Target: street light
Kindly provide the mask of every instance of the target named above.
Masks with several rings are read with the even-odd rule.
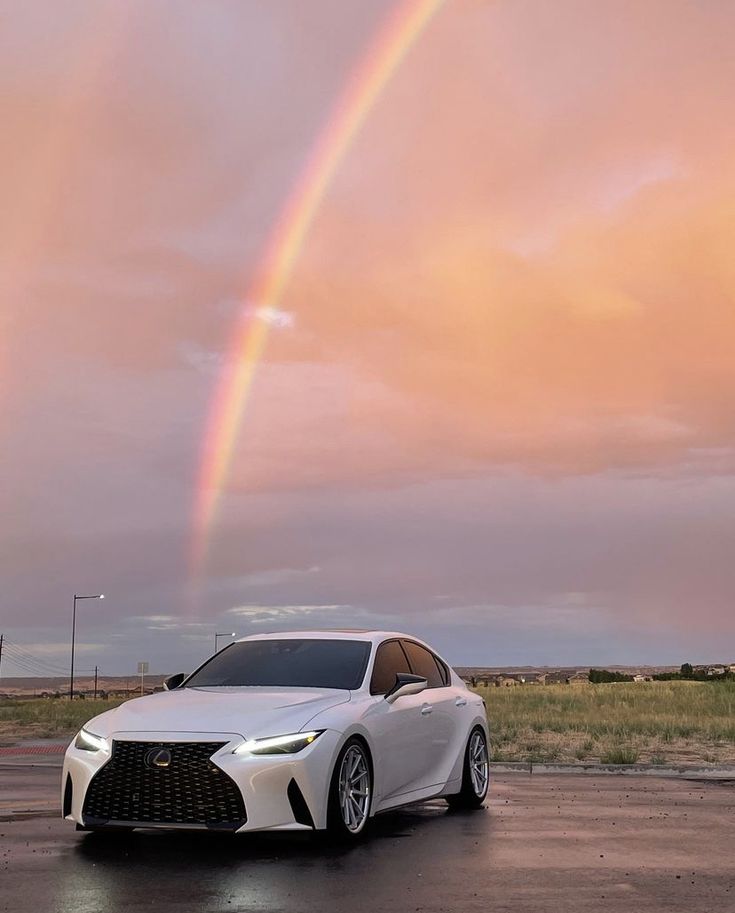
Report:
[[[230,633],[215,633],[214,638],[215,636],[215,653],[217,652],[218,646],[218,637],[237,637],[235,632]]]
[[[75,634],[76,604],[78,600],[91,599],[105,599],[104,594],[88,595],[80,595],[74,594],[73,601],[72,635],[71,642],[70,684],[69,691],[69,698],[73,701],[74,675]]]

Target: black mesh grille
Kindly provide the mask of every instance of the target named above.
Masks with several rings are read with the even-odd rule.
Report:
[[[245,823],[246,815],[242,794],[232,779],[209,759],[227,742],[143,742],[114,740],[111,760],[93,777],[86,794],[83,814],[85,825],[113,822],[194,825],[235,829]],[[156,766],[156,762],[168,761],[167,766]],[[165,753],[156,757],[159,750]]]

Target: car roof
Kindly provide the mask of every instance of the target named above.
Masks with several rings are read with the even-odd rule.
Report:
[[[359,640],[374,643],[378,643],[391,638],[404,638],[414,640],[423,643],[419,638],[400,632],[354,628],[356,629],[341,628],[337,629],[286,631],[278,631],[252,635],[238,638],[236,642],[272,639],[312,639]]]

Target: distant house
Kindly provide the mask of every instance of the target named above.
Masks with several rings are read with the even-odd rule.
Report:
[[[484,687],[493,684],[496,673],[487,668],[455,667],[455,671],[469,687]]]
[[[590,684],[589,677],[589,673],[583,672],[576,672],[567,677],[567,684],[574,685],[586,685]]]
[[[548,685],[555,684],[589,684],[589,674],[587,671],[571,670],[558,670],[560,671],[549,672],[544,675],[544,683]]]
[[[512,675],[502,674],[497,674],[494,679],[494,683],[496,687],[512,687],[520,685],[521,683],[518,678]]]
[[[560,671],[556,672],[551,672],[546,674],[545,678],[545,682],[547,685],[556,684],[567,684],[570,672],[565,671]]]
[[[515,683],[520,685],[543,684],[545,679],[545,673],[524,672],[522,673],[515,673],[501,674],[495,677],[496,679],[500,678],[508,680],[512,679]]]
[[[519,673],[514,676],[522,684],[545,684],[546,673],[527,672],[525,673]]]

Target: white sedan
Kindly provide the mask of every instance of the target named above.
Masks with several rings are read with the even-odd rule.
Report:
[[[62,783],[63,815],[80,829],[161,828],[204,828],[229,831],[325,829],[348,840],[362,835],[371,816],[402,805],[441,796],[452,806],[478,808],[483,804],[489,783],[487,722],[483,700],[472,692],[442,658],[416,638],[397,633],[369,631],[315,631],[251,636],[228,645],[187,677],[183,673],[167,679],[165,692],[131,700],[94,718],[80,731],[66,752]]]

